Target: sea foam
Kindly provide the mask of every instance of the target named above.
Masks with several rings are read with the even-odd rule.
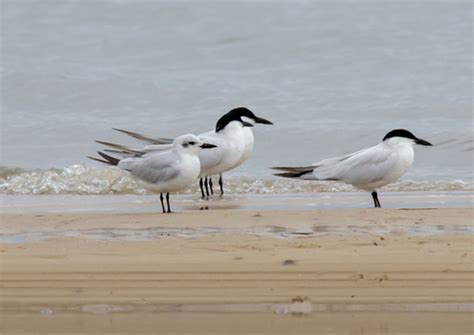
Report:
[[[107,168],[87,167],[83,165],[74,165],[64,168],[60,168],[27,170],[19,168],[0,167],[0,194],[17,195],[41,195],[68,194],[74,195],[127,194],[152,194],[138,183],[127,173],[116,168]],[[342,183],[332,182],[303,181],[287,179],[269,178],[260,179],[248,177],[231,176],[225,178],[225,190],[230,193],[245,194],[273,194],[296,193],[329,192],[351,192],[355,191],[354,187]],[[402,180],[382,188],[382,191],[397,191],[401,192],[418,191],[474,191],[474,184],[460,180],[417,181],[411,180]],[[197,183],[180,192],[183,194],[189,194],[199,192]]]

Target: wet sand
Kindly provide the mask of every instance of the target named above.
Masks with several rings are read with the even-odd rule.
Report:
[[[473,329],[473,208],[444,208],[439,209],[349,209],[258,211],[238,211],[226,209],[210,211],[194,211],[165,215],[154,213],[131,214],[84,213],[1,214],[1,328],[5,334],[125,333],[144,334],[225,334],[250,333],[261,334],[315,333],[336,334],[471,334]]]

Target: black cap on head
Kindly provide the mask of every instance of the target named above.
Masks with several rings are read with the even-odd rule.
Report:
[[[411,139],[417,144],[422,145],[428,146],[432,146],[432,144],[427,141],[418,138],[413,134],[409,131],[404,129],[395,129],[386,134],[382,141],[395,137],[401,137]]]
[[[218,132],[225,128],[230,122],[234,121],[238,121],[242,122],[242,117],[246,117],[250,119],[255,119],[256,117],[253,112],[252,112],[248,109],[244,107],[241,107],[233,109],[221,117],[217,122],[215,131]]]
[[[386,134],[382,141],[384,141],[390,138],[395,137],[403,137],[415,140],[417,139],[410,131],[403,129],[395,129]]]

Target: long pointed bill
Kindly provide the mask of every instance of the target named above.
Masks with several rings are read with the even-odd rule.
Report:
[[[253,127],[253,124],[250,123],[245,121],[241,121],[243,125],[243,127]]]
[[[203,149],[207,149],[216,148],[217,146],[212,144],[204,143],[200,146]]]
[[[416,144],[426,146],[431,146],[433,145],[429,142],[425,140],[421,139],[418,139],[418,137],[415,141]]]
[[[266,119],[257,117],[254,119],[255,123],[265,124],[272,125],[274,124],[270,121]]]

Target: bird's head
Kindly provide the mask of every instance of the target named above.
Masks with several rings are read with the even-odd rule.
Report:
[[[253,127],[256,123],[264,124],[268,124],[272,125],[273,123],[266,119],[258,117],[251,111],[244,107],[240,107],[231,110],[220,118],[217,122],[215,131],[218,132],[222,131],[228,124],[235,121],[240,123],[244,127]]]
[[[433,145],[429,142],[425,140],[418,138],[413,134],[409,131],[404,129],[395,129],[387,133],[383,139],[384,142],[391,143],[407,143],[413,145],[418,144],[416,145],[431,146]]]
[[[202,149],[206,149],[215,148],[216,146],[212,144],[206,143],[204,142],[196,136],[191,134],[186,134],[188,135],[183,135],[176,138],[175,139],[173,143],[173,147],[174,147],[181,151],[197,153]]]

